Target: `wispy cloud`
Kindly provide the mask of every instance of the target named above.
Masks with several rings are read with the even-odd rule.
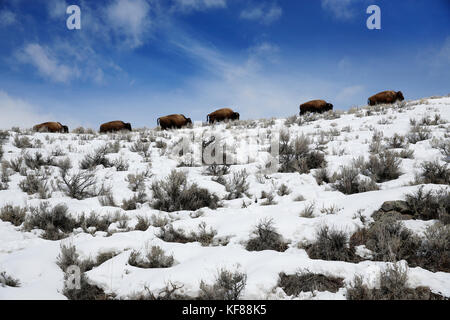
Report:
[[[188,12],[196,10],[194,11],[203,11],[209,9],[227,8],[227,4],[226,0],[174,0],[173,10],[177,11]]]
[[[41,76],[48,78],[56,82],[65,83],[69,82],[71,79],[79,77],[79,71],[60,62],[51,50],[36,43],[32,43],[27,45],[16,54],[19,61],[30,64],[36,67]]]
[[[16,16],[13,12],[6,9],[5,9],[1,11],[0,12],[0,27],[6,27],[15,24],[17,21]]]
[[[133,48],[141,46],[143,42],[143,38],[147,32],[151,24],[149,14],[150,10],[150,6],[148,2],[144,0],[115,0],[110,6],[106,8],[106,14],[108,25],[116,32],[123,37],[128,44]]]
[[[37,108],[31,104],[21,99],[10,96],[7,92],[0,90],[0,114],[4,115],[0,119],[0,128],[5,129],[9,129],[15,126],[23,128],[29,128],[38,123],[46,121],[52,118],[48,115],[45,115]]]
[[[321,0],[321,5],[323,9],[331,13],[336,19],[341,20],[349,20],[354,17],[356,13],[353,5],[360,0]]]
[[[283,11],[281,7],[275,3],[269,4],[265,3],[258,6],[253,6],[250,8],[244,9],[240,14],[240,18],[247,20],[257,21],[264,24],[270,24],[276,21],[282,17]]]
[[[52,19],[60,19],[65,17],[67,8],[69,6],[65,0],[48,0],[46,1],[47,7],[47,11],[49,15]]]
[[[355,86],[351,86],[343,88],[336,96],[335,101],[340,104],[345,104],[349,105],[354,101],[357,96],[364,92],[365,88],[364,86],[360,85],[353,85]]]

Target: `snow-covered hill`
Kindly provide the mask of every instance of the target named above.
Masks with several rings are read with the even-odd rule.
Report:
[[[0,187],[0,271],[10,282],[0,287],[0,299],[64,299],[64,272],[58,257],[69,256],[68,249],[75,248],[79,261],[95,260],[83,269],[86,282],[119,299],[136,298],[138,294],[158,293],[169,285],[180,287],[178,294],[193,297],[205,292],[204,285],[213,285],[221,269],[246,275],[245,286],[241,293],[240,299],[344,299],[356,276],[360,275],[369,288],[378,287],[380,274],[394,259],[409,264],[407,285],[412,288],[427,286],[434,293],[450,297],[448,209],[449,205],[450,97],[405,102],[390,106],[365,107],[348,111],[281,119],[246,121],[216,125],[196,124],[190,129],[164,131],[144,129],[130,133],[102,134],[86,132],[59,134],[14,130],[1,133],[3,160]],[[371,217],[386,201],[405,200],[407,195],[415,195],[420,190],[432,197],[428,216],[412,208],[411,200],[400,204],[406,206],[400,224],[412,232],[408,237],[376,233],[387,225]],[[337,292],[319,290],[289,296],[280,286],[279,273],[293,275],[297,272],[319,274],[343,279]],[[193,161],[212,136],[228,145],[226,154],[239,161],[229,167],[209,167]],[[346,236],[345,248],[314,248],[320,230],[328,225],[331,239],[342,231]],[[158,245],[169,259],[166,268],[145,267],[145,255]],[[349,237],[363,228],[376,238],[349,245]],[[276,149],[271,144],[280,136],[277,172],[266,170]],[[402,238],[407,246],[413,237],[417,244],[412,256],[403,252]],[[183,182],[183,174],[171,174],[172,170],[186,173],[187,181],[176,193],[173,188],[177,180]],[[346,254],[322,256],[327,249],[348,252],[351,258],[335,258]],[[440,238],[430,239],[430,227],[439,225]],[[380,242],[383,235],[387,242],[388,260]],[[187,141],[184,155],[177,154],[183,140]],[[271,239],[256,238],[255,226],[260,226],[260,234]],[[444,259],[431,265],[433,254],[438,254]],[[440,239],[442,243],[428,252],[431,242]],[[161,184],[170,174],[172,186]],[[393,206],[385,215],[401,210]],[[176,233],[179,228],[184,231],[184,237]],[[164,186],[173,187],[165,194]],[[255,247],[273,249],[256,251]],[[13,286],[14,278],[21,283]]]

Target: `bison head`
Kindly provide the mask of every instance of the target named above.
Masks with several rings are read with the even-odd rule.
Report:
[[[240,114],[237,112],[233,112],[232,116],[232,120],[239,120],[240,118]]]
[[[191,118],[186,118],[186,123],[188,124],[192,124],[192,122]]]
[[[68,133],[69,132],[68,127],[68,126],[63,125],[62,128],[62,132],[64,133]]]
[[[397,94],[397,98],[399,101],[403,101],[404,99],[404,97],[401,91],[398,91]]]
[[[333,110],[333,104],[329,103],[327,103],[325,109],[326,111]]]
[[[125,123],[124,126],[127,130],[132,131],[132,128],[130,123]]]

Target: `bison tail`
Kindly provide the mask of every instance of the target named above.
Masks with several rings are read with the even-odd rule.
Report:
[[[157,120],[157,124],[159,127],[160,123],[160,118],[158,118]]]

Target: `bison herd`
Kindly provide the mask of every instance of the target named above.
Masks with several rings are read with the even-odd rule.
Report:
[[[157,119],[157,124],[164,130],[177,128],[179,129],[192,124],[192,120],[190,118],[186,118],[183,114],[172,114]],[[373,106],[379,104],[391,104],[399,101],[403,101],[404,97],[401,91],[384,91],[371,96],[368,100],[368,105]],[[300,115],[303,115],[309,112],[314,113],[321,113],[333,110],[333,104],[329,103],[324,100],[313,100],[300,105]],[[232,109],[224,108],[215,111],[207,115],[207,121],[210,125],[216,122],[239,120],[240,116],[238,112],[234,112]],[[68,133],[68,127],[58,122],[44,122],[33,127],[33,131],[39,131]],[[125,130],[132,131],[131,124],[120,121],[113,121],[102,124],[100,127],[100,133],[115,132]]]

